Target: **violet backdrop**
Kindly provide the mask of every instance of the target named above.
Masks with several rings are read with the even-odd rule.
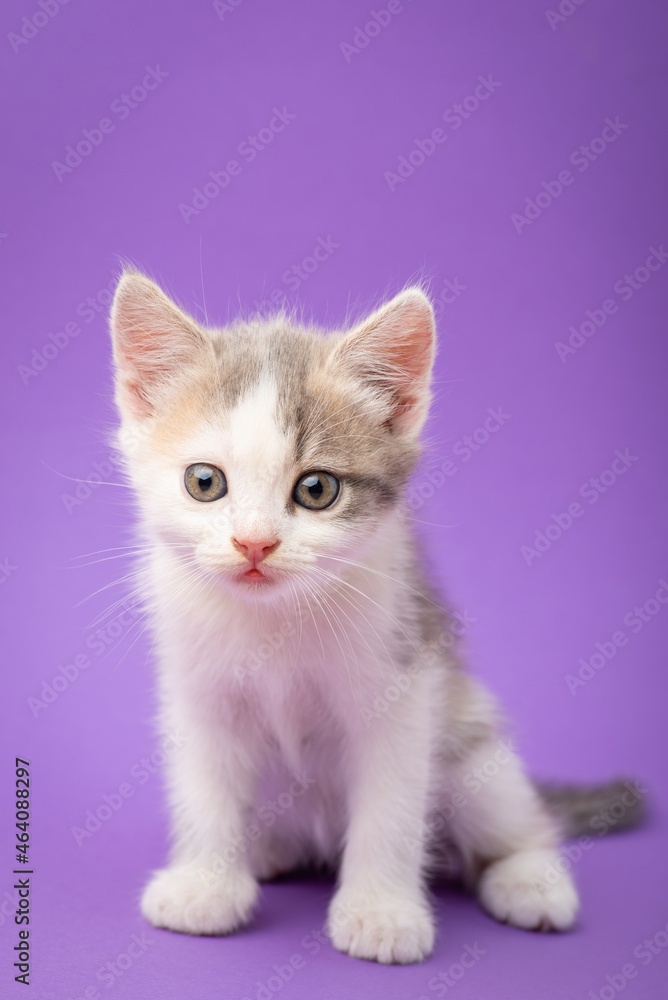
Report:
[[[190,998],[479,998],[664,997],[668,980],[668,866],[665,843],[668,585],[665,490],[667,257],[665,8],[656,0],[512,0],[307,3],[303,0],[186,3],[10,0],[1,11],[3,176],[0,223],[3,341],[4,509],[0,598],[5,623],[1,817],[0,994],[22,996],[25,988],[13,982],[14,757],[32,761],[32,998]],[[145,268],[199,318],[218,323],[284,298],[326,327],[336,326],[416,278],[426,278],[438,304],[440,349],[427,452],[408,499],[438,579],[471,622],[467,642],[473,666],[499,696],[533,773],[587,781],[630,773],[650,787],[651,823],[638,833],[594,841],[572,864],[584,898],[579,929],[562,936],[533,935],[494,924],[469,897],[440,887],[435,894],[439,928],[436,954],[421,966],[402,968],[363,963],[311,943],[324,922],[330,884],[298,879],[264,887],[259,917],[247,932],[225,939],[187,938],[145,926],[136,902],[147,873],[162,862],[167,841],[159,759],[155,753],[150,642],[135,617],[94,619],[125,593],[121,584],[81,601],[127,572],[126,560],[82,555],[126,544],[132,518],[128,490],[75,480],[121,482],[106,438],[113,422],[106,312],[120,258]],[[90,837],[74,833],[124,783],[132,791]],[[458,979],[467,943],[485,954]]]

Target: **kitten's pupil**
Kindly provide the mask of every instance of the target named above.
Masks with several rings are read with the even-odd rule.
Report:
[[[320,478],[316,476],[309,476],[304,482],[304,484],[308,490],[311,497],[315,500],[320,499],[324,491],[324,485]]]
[[[200,490],[204,491],[208,490],[211,486],[213,481],[211,473],[207,475],[200,475],[198,478],[199,486]]]

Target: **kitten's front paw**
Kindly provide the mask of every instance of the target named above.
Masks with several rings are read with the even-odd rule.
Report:
[[[141,910],[145,918],[156,927],[197,935],[216,935],[229,933],[244,925],[249,921],[258,893],[258,885],[248,873],[239,872],[216,879],[210,884],[205,884],[195,866],[175,866],[157,872],[144,891],[141,902]]]
[[[330,906],[328,918],[328,932],[335,948],[354,957],[386,963],[408,964],[421,961],[432,953],[434,942],[434,926],[432,917],[426,902],[417,902],[393,895],[376,894],[372,897],[353,894],[342,890],[337,893]]]
[[[483,873],[478,888],[478,894],[482,904],[488,912],[498,920],[529,930],[567,930],[574,924],[579,907],[578,895],[570,875],[560,873],[558,865],[560,854],[551,850],[534,850],[518,852],[491,864]]]

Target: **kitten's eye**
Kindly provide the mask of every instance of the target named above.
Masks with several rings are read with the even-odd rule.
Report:
[[[189,466],[185,473],[185,485],[188,492],[194,499],[203,502],[211,502],[219,499],[227,493],[227,483],[224,473],[216,467],[211,465],[201,463]]]
[[[327,472],[313,472],[305,475],[298,480],[293,493],[294,500],[300,505],[311,510],[322,510],[332,505],[337,498],[340,490],[340,482],[335,476]]]

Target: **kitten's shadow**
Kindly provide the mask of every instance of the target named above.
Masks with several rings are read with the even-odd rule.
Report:
[[[311,865],[305,865],[277,875],[272,878],[265,881],[261,884],[270,884],[309,883],[329,883],[333,884],[336,878],[336,869],[330,866],[313,864]]]
[[[334,893],[337,877],[337,868],[319,865],[306,865],[277,875],[270,879],[262,880],[261,886],[284,888],[295,886],[312,887],[317,895],[319,904],[323,907],[322,918],[324,924],[328,904]],[[268,931],[278,924],[285,926],[286,915],[284,902],[279,898],[280,894],[265,893],[254,920],[243,932],[247,933]],[[431,880],[429,887],[433,901],[440,906],[447,898],[454,906],[469,903],[473,904],[470,891],[458,877],[439,877]],[[294,911],[295,918],[299,919],[299,906]]]
[[[248,934],[265,932],[279,925],[286,927],[286,908],[280,889],[295,886],[313,887],[319,896],[318,903],[322,905],[322,923],[326,918],[326,907],[334,891],[336,880],[336,870],[326,866],[308,865],[278,874],[272,878],[260,880],[262,888],[279,888],[279,893],[267,892],[262,893],[261,902],[252,922],[240,932]],[[295,919],[299,920],[301,907],[297,906],[291,909]],[[312,902],[304,900],[304,908],[312,906]]]

